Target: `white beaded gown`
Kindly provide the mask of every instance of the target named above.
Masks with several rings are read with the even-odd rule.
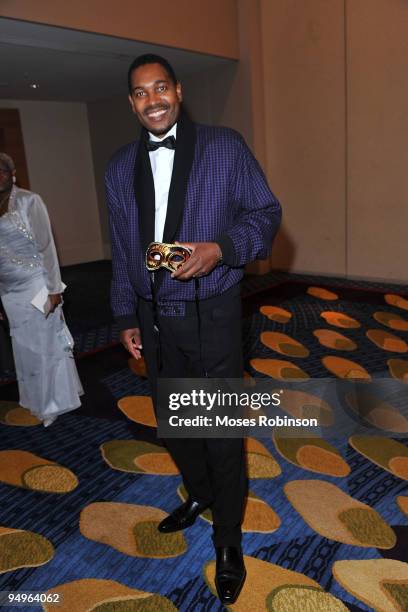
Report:
[[[83,392],[73,357],[73,341],[65,322],[61,305],[47,316],[30,303],[41,290],[49,294],[62,293],[63,289],[57,256],[47,211],[40,197],[36,194],[14,186],[10,196],[8,212],[0,217],[0,296],[9,321],[20,399],[20,405],[28,409],[41,420],[52,418],[80,407],[80,396]]]

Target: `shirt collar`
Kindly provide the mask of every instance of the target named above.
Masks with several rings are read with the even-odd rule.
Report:
[[[176,138],[177,127],[177,123],[173,125],[173,126],[167,133],[159,137],[149,132],[148,132],[150,140],[155,141],[160,141],[169,136],[173,136]]]

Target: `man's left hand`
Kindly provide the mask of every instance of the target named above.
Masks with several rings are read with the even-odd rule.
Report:
[[[173,279],[184,280],[188,280],[209,274],[216,266],[222,256],[221,250],[218,244],[213,242],[183,243],[176,242],[175,244],[191,249],[192,253],[188,260],[176,271],[171,275]]]
[[[49,298],[51,306],[50,310],[51,314],[62,301],[62,295],[60,294],[49,294]]]

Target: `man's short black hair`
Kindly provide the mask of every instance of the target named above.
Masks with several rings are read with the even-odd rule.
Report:
[[[167,60],[159,55],[151,54],[143,54],[135,59],[130,66],[128,72],[128,83],[129,93],[132,93],[132,89],[131,78],[134,71],[141,66],[149,64],[160,64],[166,71],[168,75],[172,82],[176,85],[178,81],[174,70]]]

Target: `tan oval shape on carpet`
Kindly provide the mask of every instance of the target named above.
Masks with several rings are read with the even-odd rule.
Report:
[[[64,467],[55,464],[53,465],[48,465],[36,466],[29,469],[22,475],[23,484],[28,488],[37,491],[52,493],[67,493],[74,490],[78,485],[78,479],[70,470]]]
[[[307,358],[311,352],[299,342],[287,335],[279,332],[266,331],[261,333],[260,338],[262,343],[269,348],[277,352],[286,356],[298,358]]]
[[[73,490],[78,486],[78,480],[74,473],[70,470],[53,462],[49,461],[27,451],[17,450],[5,450],[0,452],[0,481],[10,485],[32,489],[37,491],[55,493],[68,493]]]
[[[279,436],[273,433],[273,441],[278,452],[289,462],[301,468],[314,472],[336,477],[346,477],[350,472],[350,468],[337,449],[321,438],[283,437]]]
[[[316,418],[321,426],[330,426],[334,424],[334,416],[333,411],[329,404],[324,400],[315,395],[295,390],[284,389],[280,396],[280,408],[287,413],[295,418]],[[273,393],[280,391],[274,388]]]
[[[260,533],[272,533],[280,527],[281,522],[279,517],[273,509],[265,502],[249,490],[246,498],[241,528],[243,532]],[[206,509],[199,517],[212,525],[213,521],[211,509]],[[183,502],[187,501],[187,493],[182,483],[176,491]]]
[[[372,315],[376,321],[394,330],[401,331],[408,331],[408,322],[398,314],[389,312],[378,311]]]
[[[356,435],[349,438],[349,444],[359,453],[371,462],[388,471],[395,476],[408,481],[408,448],[404,444],[392,439],[379,436],[360,436]]]
[[[386,303],[404,310],[408,310],[408,300],[404,298],[401,296],[394,294],[386,294],[384,297]]]
[[[292,317],[292,313],[285,309],[275,306],[271,306],[268,305],[264,306],[260,306],[260,313],[267,317],[271,320],[282,324],[286,324]]]
[[[244,442],[247,464],[247,473],[249,478],[257,479],[258,478],[275,478],[281,474],[281,469],[279,464],[265,446],[255,438],[247,438]]]
[[[143,378],[147,378],[147,372],[145,360],[142,356],[140,359],[130,358],[128,361],[128,366],[132,371],[134,373],[139,376]]]
[[[403,562],[391,559],[370,559],[368,560],[346,560],[336,561],[333,566],[333,574],[338,583],[348,592],[378,612],[404,612],[408,603],[408,564]]]
[[[305,575],[253,557],[244,555],[244,560],[247,573],[247,577],[237,602],[228,608],[235,612],[247,612],[251,610],[258,612],[276,609],[270,607],[269,602],[282,587],[288,588],[293,587],[311,587],[325,593],[318,583]],[[211,592],[216,595],[214,579],[215,579],[215,561],[210,561],[204,565],[203,570],[204,578]],[[301,608],[304,612],[306,608]]]
[[[113,469],[126,472],[137,473],[145,473],[153,475],[178,475],[179,471],[173,460],[168,452],[164,447],[143,441],[133,440],[112,440],[102,444],[100,448],[102,456],[106,463]]]
[[[85,507],[80,514],[80,531],[83,536],[89,539],[111,547],[127,555],[135,557],[158,558],[166,558],[179,556],[187,550],[187,544],[182,533],[163,534],[157,531],[157,526],[168,514],[162,510],[155,507],[113,502],[96,502]]]
[[[307,290],[307,294],[308,294],[314,297],[324,300],[332,301],[337,300],[339,296],[335,293],[331,291],[321,287],[310,286]]]
[[[250,360],[250,365],[257,371],[263,374],[265,374],[273,378],[281,380],[287,380],[308,379],[309,375],[297,366],[288,361],[272,359],[255,358],[255,359]]]
[[[295,586],[284,586],[277,589],[268,596],[267,603],[267,610],[272,610],[275,612],[304,612],[309,610],[311,612],[347,612],[348,608],[338,599],[329,593],[325,592],[320,589],[308,586],[299,587]]]
[[[157,423],[151,398],[148,396],[127,396],[119,400],[117,404],[119,408],[125,415],[128,419],[137,423],[140,424],[152,427],[157,427]]]
[[[350,360],[335,356],[324,356],[321,360],[326,369],[339,378],[343,379],[358,380],[365,380],[370,381],[371,377],[364,367],[357,363]]]
[[[387,364],[392,377],[399,380],[403,382],[408,382],[408,360],[396,359],[392,358],[392,359],[387,360]]]
[[[360,390],[347,393],[345,397],[347,403],[354,412],[361,418],[371,425],[385,431],[391,431],[397,433],[408,433],[408,419],[390,404],[375,396],[369,393]]]
[[[366,331],[366,336],[378,347],[382,349],[387,351],[400,353],[404,353],[408,351],[408,345],[405,341],[391,333],[383,330],[377,329],[370,329]]]
[[[178,610],[171,601],[163,596],[130,588],[116,581],[99,579],[83,579],[54,586],[46,594],[59,593],[61,597],[61,603],[57,605],[44,603],[42,608],[47,612],[53,612],[57,608],[59,612],[174,612]]]
[[[35,567],[43,565],[50,561],[54,555],[54,548],[50,541],[41,535],[29,531],[0,526],[0,574],[17,569],[28,567]]]
[[[284,485],[284,491],[291,504],[309,526],[323,537],[344,543],[363,547],[392,548],[396,542],[396,537],[394,532],[376,511],[345,493],[334,484],[320,480],[299,480],[289,482]]]
[[[342,334],[338,332],[332,330],[324,329],[318,329],[313,331],[313,334],[318,340],[321,345],[331,349],[339,350],[344,351],[351,351],[357,349],[357,344],[353,341]]]
[[[36,426],[42,422],[27,409],[20,406],[17,402],[5,401],[0,401],[0,423],[5,425],[20,426],[27,426],[25,427]]]
[[[337,327],[344,328],[355,329],[360,327],[361,325],[358,321],[346,314],[341,312],[331,311],[325,311],[320,313],[320,316],[329,324]]]
[[[399,507],[402,513],[406,515],[408,518],[408,496],[397,496],[396,500]]]

